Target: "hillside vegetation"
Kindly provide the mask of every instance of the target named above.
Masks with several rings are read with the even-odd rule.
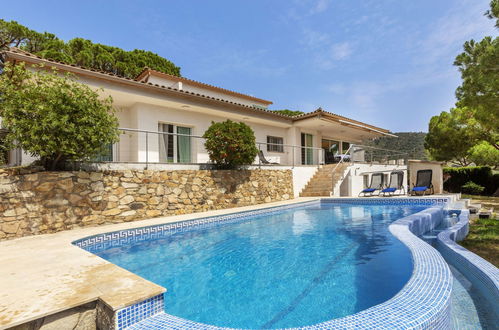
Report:
[[[364,144],[378,148],[400,151],[408,154],[408,159],[414,159],[427,160],[428,157],[425,151],[424,144],[426,133],[422,132],[400,132],[396,133],[393,133],[399,137],[393,137],[387,136],[378,138],[373,140],[367,141]]]

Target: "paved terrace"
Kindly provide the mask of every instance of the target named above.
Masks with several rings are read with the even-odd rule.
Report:
[[[159,218],[95,227],[90,227],[50,234],[27,237],[0,242],[0,321],[0,330],[31,321],[100,299],[113,310],[119,309],[165,292],[165,288],[157,285],[71,244],[75,240],[85,237],[108,232],[174,222],[264,208],[320,199],[318,198],[297,198],[292,200],[235,208]]]

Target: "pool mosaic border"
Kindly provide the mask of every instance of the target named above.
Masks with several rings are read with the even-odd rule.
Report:
[[[302,206],[313,206],[319,203],[405,205],[409,204],[435,206],[396,221],[390,225],[389,230],[409,248],[413,256],[414,270],[410,280],[398,294],[388,301],[352,315],[305,327],[298,329],[340,329],[361,327],[366,329],[385,328],[421,328],[444,329],[450,325],[450,296],[452,285],[452,276],[448,267],[441,255],[429,245],[417,237],[424,229],[437,227],[443,217],[442,207],[450,198],[371,198],[367,199],[343,198],[324,198],[317,200],[224,215],[159,225],[123,230],[86,237],[72,243],[90,252],[98,249],[122,245],[134,240],[142,240],[170,235],[176,232],[238,221],[251,216],[276,213],[286,209]],[[163,295],[160,299],[149,302],[152,298],[116,311],[116,329],[229,329],[207,325],[176,317],[163,312]]]
[[[459,216],[458,221],[455,225],[443,231],[437,235],[437,241],[436,245],[438,250],[448,263],[455,267],[456,269],[468,278],[471,279],[473,284],[489,302],[490,306],[494,306],[494,310],[499,322],[499,306],[497,303],[499,300],[499,269],[484,259],[456,243],[462,240],[467,236],[469,229],[469,210],[462,210]]]
[[[71,243],[92,253],[96,251],[113,247],[117,247],[139,241],[164,238],[176,233],[188,231],[193,229],[208,228],[221,224],[227,224],[243,220],[245,218],[257,215],[270,214],[277,213],[287,209],[294,208],[298,206],[311,206],[319,204],[320,200],[316,200],[291,204],[282,206],[270,207],[253,211],[248,211],[217,216],[206,217],[163,224],[128,229],[99,234],[83,238]]]
[[[120,309],[115,312],[115,329],[124,329],[129,327],[132,325],[159,313],[163,312],[164,304],[164,298],[163,293],[145,300],[133,305],[128,306],[124,308]]]

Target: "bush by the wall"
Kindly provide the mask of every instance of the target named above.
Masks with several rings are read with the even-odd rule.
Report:
[[[119,134],[118,123],[111,97],[103,98],[101,94],[88,86],[78,82],[70,75],[60,75],[53,69],[46,70],[43,66],[26,67],[23,63],[15,65],[8,62],[4,67],[4,71],[0,78],[1,110],[2,124],[6,129],[5,140],[7,145],[20,148],[34,157],[38,158],[43,166],[48,170],[63,169],[65,161],[77,161],[90,159],[102,153],[108,145],[118,141]]]
[[[221,168],[231,168],[242,165],[252,164],[258,152],[255,136],[253,131],[248,125],[227,120],[223,122],[213,122],[203,136],[206,140],[205,145],[211,160]]]
[[[460,168],[447,167],[443,169],[444,174],[451,176],[444,184],[444,190],[453,193],[463,192],[461,188],[470,181],[478,185],[485,187],[483,193],[487,195],[493,194],[497,189],[499,185],[499,174],[493,174],[492,169],[487,166],[471,166],[467,167],[458,167]]]
[[[463,193],[474,195],[480,195],[485,189],[485,187],[479,185],[471,181],[470,181],[461,187]]]

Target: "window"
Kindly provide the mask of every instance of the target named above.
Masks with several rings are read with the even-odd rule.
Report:
[[[313,135],[304,133],[301,133],[301,143],[302,149],[301,147],[302,164],[305,165],[312,165],[313,163]]]
[[[191,163],[191,128],[187,127],[176,126],[171,124],[167,124],[159,123],[158,127],[160,132],[168,133],[166,134],[159,134],[160,162],[177,163]]]
[[[267,136],[267,151],[270,152],[278,152],[282,153],[284,152],[283,147],[283,138],[281,137]]]

